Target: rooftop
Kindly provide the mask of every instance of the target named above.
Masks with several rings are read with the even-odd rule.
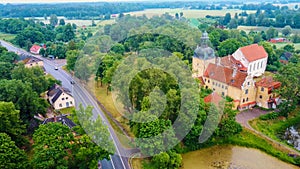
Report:
[[[251,44],[253,45],[249,45],[244,47],[239,48],[239,49],[243,54],[249,62],[250,62],[264,58],[268,57],[268,55],[263,46],[259,46],[258,44]]]

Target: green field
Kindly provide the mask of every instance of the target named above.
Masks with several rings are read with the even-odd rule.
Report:
[[[235,13],[240,13],[243,11],[241,10],[236,10],[232,9],[228,10],[195,10],[176,8],[178,9],[161,8],[163,9],[147,9],[143,11],[139,11],[126,13],[125,14],[135,15],[137,16],[141,16],[145,15],[150,18],[151,17],[155,16],[159,16],[163,14],[168,13],[173,16],[177,13],[183,12],[183,16],[187,18],[203,18],[207,15],[216,16],[225,16],[225,14],[229,12],[232,15],[230,16],[234,16]],[[256,11],[249,10],[247,13],[255,13]]]
[[[8,41],[12,41],[15,37],[16,35],[4,33],[0,33],[0,39],[3,40]]]
[[[238,26],[237,30],[238,29],[239,30],[243,30],[248,33],[248,32],[253,31],[267,31],[265,30],[269,29],[269,27],[255,26]],[[292,29],[292,33],[295,34],[300,34],[300,29]],[[274,29],[278,30],[279,33],[281,33],[281,30],[284,28],[276,28]]]
[[[277,43],[275,44],[277,48],[281,48],[288,44],[290,44],[294,45],[295,49],[296,50],[300,50],[300,43]]]

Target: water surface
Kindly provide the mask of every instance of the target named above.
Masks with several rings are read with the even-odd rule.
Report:
[[[286,163],[259,150],[250,148],[246,148],[237,146],[216,146],[204,149],[184,154],[183,157],[183,165],[182,169],[240,169],[299,169],[299,167]]]

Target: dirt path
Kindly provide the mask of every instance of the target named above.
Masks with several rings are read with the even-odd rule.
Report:
[[[260,110],[260,109],[255,108],[253,109],[244,111],[240,113],[236,116],[236,121],[242,125],[242,126],[258,135],[259,136],[265,139],[271,144],[275,147],[284,152],[286,152],[290,154],[295,154],[299,156],[300,156],[300,152],[299,152],[296,150],[285,145],[284,144],[277,141],[254,129],[250,126],[249,121],[254,119],[260,116],[260,115],[269,113],[269,111]]]

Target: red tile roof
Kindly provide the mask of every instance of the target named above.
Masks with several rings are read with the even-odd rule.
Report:
[[[210,63],[207,68],[204,74],[204,78],[205,77],[221,82],[234,87],[241,88],[247,76],[247,73],[239,72],[241,71],[236,71],[236,73],[234,76],[234,70],[226,67]]]
[[[204,98],[204,102],[207,103],[213,103],[217,105],[219,105],[219,103],[224,99],[220,96],[215,92],[214,92]]]
[[[30,48],[30,52],[34,53],[38,53],[41,47],[38,45],[34,45]]]
[[[281,85],[281,83],[277,81],[274,81],[273,77],[269,76],[262,78],[260,81],[256,82],[256,86],[264,87],[270,89],[270,90],[272,89],[276,89],[280,87]]]
[[[247,69],[240,61],[239,61],[235,59],[232,55],[229,55],[225,57],[221,57],[220,60],[220,64],[226,67],[233,69],[235,67],[237,67],[239,71],[245,71],[246,73]]]
[[[268,55],[263,46],[259,46],[258,44],[251,44],[253,45],[249,45],[244,47],[239,48],[240,50],[249,62],[250,62],[264,58],[268,57]]]
[[[199,80],[201,85],[204,85],[205,83],[202,76],[198,77]]]

